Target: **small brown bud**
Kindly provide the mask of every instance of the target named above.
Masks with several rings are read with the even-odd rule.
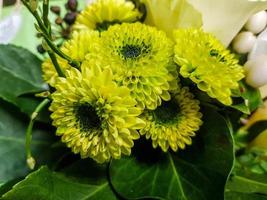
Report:
[[[57,17],[55,21],[55,22],[57,25],[61,25],[63,23],[63,19],[61,17]]]
[[[50,8],[51,12],[56,13],[54,14],[60,15],[61,10],[59,6],[51,6]]]
[[[64,21],[69,25],[75,24],[74,23],[76,19],[77,14],[73,12],[70,12],[66,14],[64,18]]]
[[[71,10],[72,11],[76,11],[78,6],[78,4],[77,0],[68,0],[67,4],[66,5],[67,9]]]

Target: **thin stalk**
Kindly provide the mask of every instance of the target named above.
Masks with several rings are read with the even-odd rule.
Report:
[[[49,0],[43,0],[43,21],[45,26],[49,28],[50,24],[48,19],[49,9]],[[50,34],[51,36],[51,33]]]
[[[48,52],[48,53],[55,68],[57,72],[60,77],[65,77],[65,75],[59,65],[56,57],[54,53],[52,52]]]
[[[68,56],[65,54],[59,49],[54,44],[47,35],[43,34],[45,40],[50,48],[58,55],[62,58],[68,61],[68,65],[69,64],[73,67],[78,68],[80,64],[79,63],[79,62],[73,60]]]
[[[31,151],[31,147],[32,136],[32,132],[34,124],[35,121],[39,113],[50,101],[49,99],[44,99],[36,108],[32,114],[30,120],[29,124],[26,131],[26,139],[25,146],[27,162],[28,166],[30,169],[34,169],[35,165],[35,160],[32,156]]]

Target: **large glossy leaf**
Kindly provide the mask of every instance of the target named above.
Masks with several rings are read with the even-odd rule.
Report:
[[[224,188],[228,175],[231,170],[233,162],[233,146],[230,131],[223,117],[210,109],[205,109],[204,113],[204,124],[194,140],[193,145],[186,150],[179,153],[163,153],[160,151],[147,149],[148,145],[136,146],[134,156],[112,161],[110,171],[111,182],[117,192],[122,196],[128,199],[142,198],[147,197],[168,200],[222,200],[224,195]]]
[[[0,161],[0,183],[4,183],[18,177],[22,177],[26,175],[29,171],[26,164],[25,147],[25,133],[28,121],[27,117],[21,114],[18,109],[7,103],[0,101]],[[37,160],[37,165],[44,163],[50,163],[52,159],[58,156],[62,153],[61,148],[51,148],[51,144],[54,140],[53,134],[48,132],[47,129],[34,128],[32,145],[33,155]]]
[[[103,173],[105,174],[106,170],[102,171],[103,169],[96,168],[94,163],[91,163],[91,165],[84,165],[84,169],[91,172],[91,174],[96,175],[91,177],[91,182],[89,183],[85,182],[86,178],[86,172],[84,175],[83,180],[78,179],[74,177],[66,176],[63,174],[50,171],[47,167],[42,167],[37,171],[29,175],[26,179],[19,183],[10,191],[3,196],[3,200],[43,200],[98,200],[102,199],[109,200],[116,200],[116,197],[110,188],[107,178],[103,179]]]
[[[11,190],[14,185],[23,179],[24,178],[18,178],[14,179],[5,183],[5,184],[0,185],[0,197],[2,197],[2,195],[6,193],[10,190]]]
[[[21,108],[22,111],[29,113],[37,103],[30,105],[25,105],[21,96],[25,94],[37,92],[45,90],[46,86],[43,82],[41,72],[41,61],[34,55],[27,50],[22,48],[11,45],[0,45],[0,72],[1,76],[0,83],[0,98],[1,98]]]

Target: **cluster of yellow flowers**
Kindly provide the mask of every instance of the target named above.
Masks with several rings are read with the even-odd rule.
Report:
[[[183,87],[179,80],[179,75],[193,81],[199,89],[226,105],[231,105],[232,90],[238,89],[238,81],[243,78],[243,69],[237,63],[233,55],[222,46],[212,35],[205,33],[200,29],[175,30],[175,42],[168,38],[164,32],[139,22],[141,15],[132,2],[123,0],[99,0],[85,8],[78,17],[74,26],[71,40],[65,42],[61,48],[64,53],[81,63],[80,69],[73,68],[63,58],[58,58],[58,62],[66,77],[58,77],[50,59],[46,60],[43,64],[43,78],[56,90],[52,95],[53,102],[51,106],[53,125],[57,127],[57,135],[61,136],[62,140],[75,153],[79,153],[82,158],[90,157],[100,163],[105,162],[113,158],[117,159],[123,155],[130,155],[135,140],[142,135],[151,140],[154,148],[159,146],[164,152],[171,148],[174,152],[192,143],[191,137],[198,131],[202,123],[199,102],[190,91],[188,87]]]

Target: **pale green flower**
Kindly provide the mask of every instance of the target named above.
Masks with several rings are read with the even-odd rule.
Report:
[[[79,153],[82,158],[90,157],[100,163],[108,161],[112,158],[119,159],[122,154],[129,155],[134,144],[133,140],[139,139],[139,134],[137,130],[144,127],[144,122],[137,117],[141,114],[141,109],[136,106],[136,101],[130,95],[130,90],[123,86],[119,87],[113,80],[113,75],[110,69],[101,70],[99,66],[90,66],[90,68],[83,65],[81,71],[74,68],[66,71],[66,78],[59,78],[55,86],[56,90],[52,95],[52,103],[50,109],[52,112],[51,117],[53,121],[53,125],[57,127],[56,133],[67,146],[75,153]]]

